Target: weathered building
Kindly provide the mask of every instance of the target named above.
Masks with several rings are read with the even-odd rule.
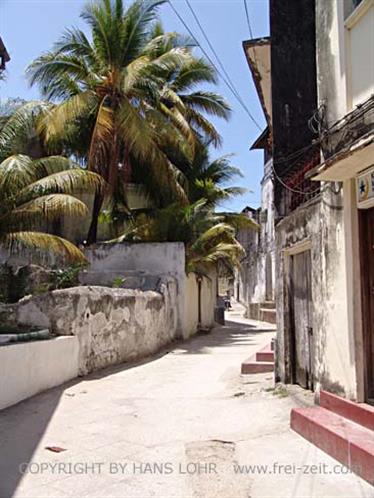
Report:
[[[272,112],[271,89],[270,54],[270,38],[262,38],[244,42],[243,47],[257,90],[268,126],[252,145],[251,150],[258,149],[264,151],[264,172],[261,184],[261,207],[256,210],[251,209],[251,216],[255,218],[259,225],[260,229],[258,233],[253,231],[243,231],[239,233],[238,238],[246,250],[246,256],[242,262],[242,266],[236,275],[236,297],[246,306],[248,317],[271,322],[275,322],[274,286],[275,274],[275,248],[274,225],[274,189],[272,169],[271,120]]]
[[[296,3],[271,0],[270,5],[273,125],[273,153],[275,186],[276,234],[276,283],[278,333],[277,354],[277,378],[285,382],[299,383],[302,387],[317,390],[321,388],[353,398],[357,395],[347,315],[347,296],[345,290],[344,255],[344,222],[341,190],[339,185],[330,184],[324,185],[310,180],[310,171],[319,163],[320,157],[318,130],[315,123],[318,107],[316,53],[316,33],[321,28],[314,0],[302,0]]]
[[[336,263],[336,272],[340,277],[340,285],[335,291],[335,303],[338,298],[347,305],[344,311],[335,310],[331,319],[340,324],[341,330],[336,330],[336,338],[331,337],[330,327],[326,329],[332,348],[337,348],[336,358],[342,365],[341,385],[345,392],[359,401],[374,401],[374,254],[373,250],[374,216],[374,0],[332,0],[328,2],[316,0],[316,14],[317,18],[316,43],[318,87],[318,112],[315,118],[315,125],[318,130],[321,147],[320,163],[311,171],[310,177],[316,182],[324,182],[325,188],[341,189],[343,227],[331,227],[338,237],[341,256]],[[342,348],[340,339],[343,330],[345,338]]]
[[[274,184],[275,290],[278,326],[276,372],[277,379],[287,383],[297,383],[308,389],[324,389],[358,400],[373,398],[373,375],[374,343],[373,322],[374,310],[373,292],[374,272],[364,261],[371,261],[372,249],[371,239],[374,219],[370,209],[360,214],[356,205],[355,176],[374,163],[373,155],[374,13],[373,0],[352,1],[328,0],[300,0],[296,2],[270,0],[270,39],[252,40],[243,43],[268,123],[272,158],[269,176]],[[366,208],[374,207],[374,176],[370,171],[359,180],[359,187]],[[265,46],[271,63],[265,72],[264,61]],[[363,274],[360,278],[360,255]]]

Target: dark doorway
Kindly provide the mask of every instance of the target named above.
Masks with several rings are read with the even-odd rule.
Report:
[[[292,381],[305,388],[313,390],[314,385],[313,378],[313,353],[312,302],[311,273],[311,255],[310,251],[305,251],[290,257],[290,294],[291,336],[291,359]]]
[[[360,222],[361,260],[362,290],[363,321],[364,343],[365,393],[367,401],[374,403],[374,208],[361,211]]]

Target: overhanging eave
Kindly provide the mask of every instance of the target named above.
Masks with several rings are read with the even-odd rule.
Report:
[[[351,147],[347,150],[332,157],[312,170],[308,176],[315,181],[343,181],[354,178],[361,172],[365,170],[374,164],[374,133],[372,135],[358,141]]]

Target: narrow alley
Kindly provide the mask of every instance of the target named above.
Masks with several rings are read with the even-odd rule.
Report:
[[[210,334],[198,336],[137,364],[111,368],[47,391],[0,413],[0,436],[3,457],[0,463],[0,496],[21,498],[94,497],[118,497],[211,498],[220,496],[225,498],[338,497],[374,497],[373,487],[353,474],[348,474],[336,461],[289,429],[289,416],[292,406],[313,403],[312,394],[294,387],[289,390],[273,388],[272,374],[240,375],[240,362],[270,341],[275,332],[269,324],[241,318],[242,310],[237,306],[227,314],[226,325],[214,329]]]

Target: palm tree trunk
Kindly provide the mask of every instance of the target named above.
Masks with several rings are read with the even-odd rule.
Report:
[[[96,244],[97,240],[98,218],[100,213],[104,198],[101,192],[96,192],[95,195],[92,214],[91,221],[87,237],[87,245]]]

